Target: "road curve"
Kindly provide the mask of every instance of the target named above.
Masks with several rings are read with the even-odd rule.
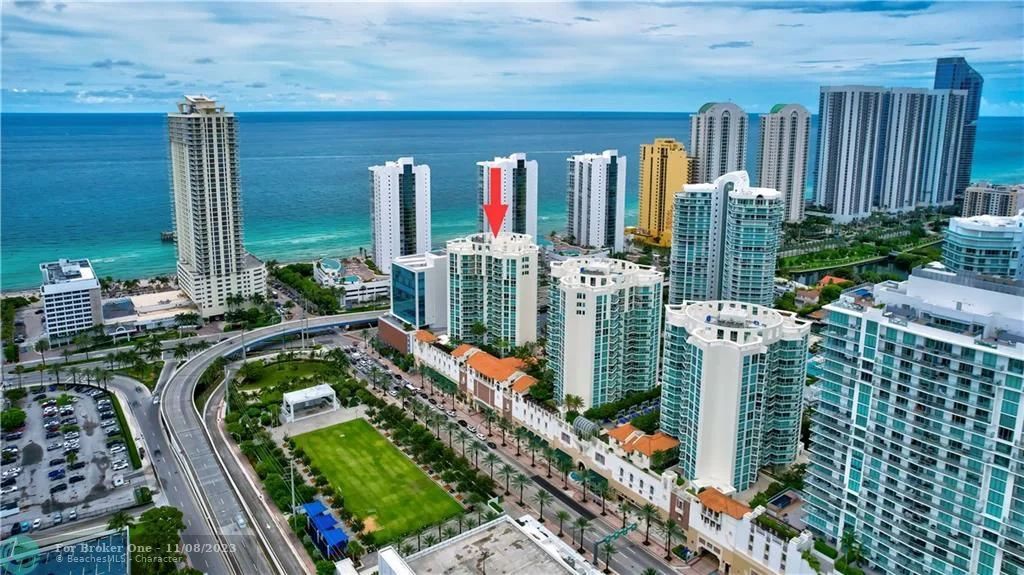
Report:
[[[205,432],[201,418],[193,400],[195,388],[200,376],[217,358],[238,353],[243,348],[242,335],[236,335],[214,345],[186,362],[162,385],[160,414],[172,443],[175,454],[191,481],[190,495],[206,513],[212,524],[196,525],[190,537],[194,542],[207,544],[212,549],[226,548],[223,559],[228,568],[208,569],[210,575],[282,573],[289,575],[305,572],[304,565],[288,549],[287,536],[277,529],[253,529],[254,522],[257,526],[274,525],[273,518],[259,502],[251,499],[252,493],[248,486],[236,484],[231,477],[237,477],[240,470],[232,457],[217,457]],[[259,343],[303,330],[312,331],[375,321],[384,311],[373,311],[296,320],[245,332],[244,337],[246,349]],[[221,465],[229,467],[230,475]]]

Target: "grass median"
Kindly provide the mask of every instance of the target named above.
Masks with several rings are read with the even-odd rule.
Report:
[[[118,398],[113,392],[109,394],[121,431],[121,435],[125,443],[130,462],[133,469],[139,469],[141,466],[141,461],[135,441],[127,422],[123,409]]]

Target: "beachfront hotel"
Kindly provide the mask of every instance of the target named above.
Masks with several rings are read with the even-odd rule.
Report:
[[[810,114],[804,106],[797,104],[778,104],[772,108],[769,114],[761,114],[760,119],[760,143],[759,186],[778,190],[782,195],[784,207],[784,222],[797,223],[804,219],[804,196],[806,181],[810,127]]]
[[[614,259],[581,257],[552,262],[546,349],[548,364],[554,374],[555,396],[561,400],[569,394],[582,398],[586,408],[616,401],[631,392],[644,391],[656,386],[661,320],[663,274],[651,267]]]
[[[503,232],[494,237],[490,231],[448,241],[448,328],[450,337],[458,341],[478,344],[487,343],[503,350],[537,340],[537,306],[538,248],[530,235]]]
[[[745,170],[747,148],[748,116],[739,106],[733,103],[705,103],[697,113],[690,116],[690,153],[696,157],[696,176],[698,182],[711,182],[720,176],[730,172]]]
[[[716,487],[727,493],[745,490],[755,483],[762,466],[792,464],[798,453],[810,323],[797,318],[795,314],[748,303],[729,301],[702,301],[667,306],[665,314],[665,340],[662,365],[661,430],[680,440],[679,463],[683,475],[698,485]]]
[[[943,264],[953,272],[965,272],[1014,279],[1024,279],[1024,213],[1008,217],[984,215],[965,218],[951,218],[943,241]]]
[[[962,195],[970,182],[979,113],[984,82],[983,77],[969,65],[963,57],[943,57],[936,61],[933,88],[937,90],[965,90],[967,97],[965,107],[963,129],[957,164],[955,191],[957,196]]]
[[[678,141],[668,138],[657,138],[653,143],[640,145],[640,179],[639,183],[638,220],[634,233],[639,240],[649,244],[667,247],[671,244],[673,213],[672,197],[688,183],[696,183],[694,158],[687,155],[685,147]]]
[[[234,294],[246,297],[266,293],[266,270],[263,262],[245,251],[243,244],[242,211],[239,182],[236,117],[207,96],[185,96],[176,113],[168,114],[175,235],[177,252],[177,273],[180,287],[196,305],[204,318],[222,315],[228,311],[227,297]]]
[[[39,267],[42,274],[40,293],[43,305],[46,335],[52,343],[66,341],[78,333],[92,328],[96,325],[102,323],[101,290],[99,280],[89,260],[85,259],[75,260],[61,259],[55,262],[42,263]]]
[[[845,531],[854,531],[871,570],[899,575],[1019,573],[1024,567],[1024,457],[1021,452],[1024,417],[1020,407],[1024,372],[1024,284],[954,273],[937,262],[914,270],[907,281],[858,286],[845,291],[837,301],[827,305],[821,397],[812,419],[805,497],[808,528],[835,543]]]
[[[391,262],[397,257],[427,252],[431,247],[430,180],[430,167],[424,164],[416,165],[412,157],[403,157],[395,161],[389,161],[382,165],[369,167],[371,200],[371,250],[375,264],[386,273],[391,267]]]
[[[691,300],[731,300],[770,306],[774,299],[774,276],[781,229],[783,206],[781,194],[773,189],[750,187],[748,173],[741,171],[726,174],[716,179],[714,183],[687,185],[675,198],[672,248],[670,258],[670,278],[669,303],[676,304]]]
[[[506,205],[508,209],[499,232],[529,235],[532,239],[537,237],[537,187],[538,169],[536,160],[526,160],[526,153],[515,153],[505,157],[496,157],[492,160],[477,162],[478,170],[478,197],[479,203],[478,228],[482,233],[491,231],[483,206],[492,203],[492,169],[500,169],[500,194],[501,204]]]
[[[569,241],[577,245],[595,248],[607,248],[616,252],[622,251],[624,242],[624,223],[627,158],[619,155],[617,150],[606,150],[600,154],[579,154],[567,158],[567,208]]]

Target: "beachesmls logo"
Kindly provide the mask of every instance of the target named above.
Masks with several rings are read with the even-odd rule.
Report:
[[[2,542],[0,548],[0,575],[27,575],[33,573],[39,564],[39,547],[33,539],[24,535],[15,535]]]

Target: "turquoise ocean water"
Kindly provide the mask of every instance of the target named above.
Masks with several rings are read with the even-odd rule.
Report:
[[[247,249],[263,258],[291,261],[352,254],[369,245],[368,166],[408,155],[432,167],[432,232],[435,245],[476,230],[475,161],[522,151],[539,163],[539,229],[543,234],[565,227],[565,157],[571,153],[617,149],[628,156],[626,225],[635,223],[638,147],[656,137],[672,137],[689,142],[688,114],[612,113],[431,113],[418,112],[336,113],[240,113],[240,163]],[[171,214],[165,119],[161,114],[2,114],[0,120],[0,285],[4,289],[31,288],[39,283],[38,263],[62,257],[90,257],[100,274],[129,279],[174,271],[174,245],[159,242],[160,231],[171,229]],[[1001,182],[1024,182],[1024,118],[981,118],[973,177]],[[756,182],[757,116],[751,118],[749,167]]]

